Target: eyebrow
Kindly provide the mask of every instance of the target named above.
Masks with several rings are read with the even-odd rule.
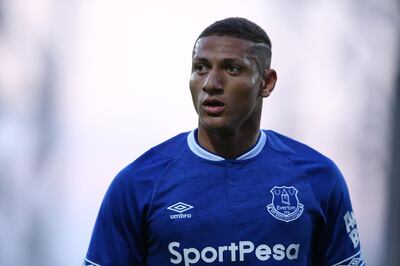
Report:
[[[244,58],[240,57],[233,57],[231,58],[224,58],[220,61],[225,64],[230,63],[236,63],[234,62],[246,63],[246,60]],[[192,61],[197,62],[209,62],[210,60],[204,57],[195,57],[197,56],[193,57]]]

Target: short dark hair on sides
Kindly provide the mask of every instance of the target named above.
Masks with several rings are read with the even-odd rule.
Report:
[[[211,36],[228,36],[246,40],[255,44],[251,47],[251,52],[255,54],[258,59],[261,69],[266,69],[270,67],[272,54],[271,51],[272,45],[270,39],[265,31],[261,27],[247,19],[239,17],[232,17],[221,20],[215,22],[206,28],[199,36],[196,41],[201,38]]]

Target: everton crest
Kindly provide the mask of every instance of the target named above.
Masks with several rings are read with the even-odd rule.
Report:
[[[277,219],[288,223],[295,220],[300,217],[304,209],[304,205],[300,203],[298,197],[297,198],[298,190],[292,186],[288,187],[284,186],[277,187],[279,186],[274,186],[270,191],[272,194],[272,204],[267,205],[267,209],[270,214]]]

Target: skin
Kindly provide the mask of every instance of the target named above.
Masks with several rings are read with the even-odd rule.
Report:
[[[198,40],[193,50],[192,65],[192,70],[189,84],[195,109],[199,116],[198,125],[198,140],[201,146],[209,151],[227,159],[234,159],[246,152],[256,143],[260,132],[260,123],[263,98],[268,97],[273,90],[277,79],[277,75],[274,69],[259,69],[255,56],[249,52],[253,44],[249,41],[227,36],[208,36]],[[204,101],[216,101],[223,107],[217,108],[211,108],[204,105]]]

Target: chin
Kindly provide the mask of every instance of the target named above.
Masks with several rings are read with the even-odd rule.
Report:
[[[229,130],[229,124],[224,118],[218,117],[208,117],[200,119],[200,125],[204,128],[210,130]]]

